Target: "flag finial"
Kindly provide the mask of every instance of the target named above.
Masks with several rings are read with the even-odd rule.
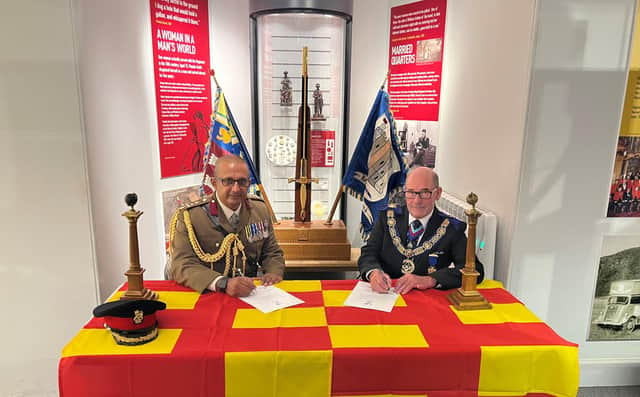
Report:
[[[387,71],[387,73],[384,80],[383,79],[383,83],[381,85],[380,89],[383,90],[385,89],[385,86],[388,80],[390,75],[390,71]]]
[[[221,87],[220,86],[217,80],[215,75],[215,71],[214,69],[210,69],[210,74],[213,79],[215,84],[216,84],[217,87]]]

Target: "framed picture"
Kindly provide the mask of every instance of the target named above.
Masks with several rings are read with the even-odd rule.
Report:
[[[607,212],[607,217],[640,217],[640,137],[630,136],[620,136],[618,139],[614,168],[609,194],[609,202]]]
[[[588,337],[589,341],[608,340],[640,340],[640,235],[604,235],[592,308],[591,323]]]
[[[163,211],[163,215],[165,235],[165,249],[168,249],[171,219],[177,209],[189,203],[197,201],[201,198],[198,185],[190,186],[162,192]]]

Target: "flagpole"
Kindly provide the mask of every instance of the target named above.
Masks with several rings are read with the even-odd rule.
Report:
[[[380,89],[383,90],[385,89],[385,86],[388,80],[389,80],[390,72],[391,71],[388,71],[382,84],[381,85]]]
[[[269,212],[271,216],[273,224],[275,225],[280,224],[280,221],[276,218],[275,213],[268,198],[266,191],[262,185],[263,184],[258,184],[258,187],[261,193],[262,193],[262,197]]]
[[[257,186],[261,193],[266,206],[269,213],[271,217],[273,224],[278,224],[280,223],[276,217],[265,189],[261,183],[258,183]],[[240,141],[242,146],[244,146],[244,142],[242,140],[239,134],[238,130],[229,105],[227,101],[226,105],[229,116],[229,120],[232,124],[232,126],[235,131],[237,136]],[[211,68],[210,73],[216,86],[221,88],[215,76],[215,72]],[[255,175],[255,169],[254,172]]]
[[[328,217],[324,223],[326,225],[332,225],[333,222],[332,219],[337,208],[338,203],[341,199],[344,187],[345,186],[341,184],[340,188],[339,188],[335,198],[330,212],[328,216]]]

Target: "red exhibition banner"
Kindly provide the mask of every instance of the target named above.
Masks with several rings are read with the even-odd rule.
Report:
[[[438,121],[444,39],[446,4],[446,0],[426,0],[391,8],[389,66],[389,76],[388,89],[390,96],[390,107],[395,119],[408,120]]]
[[[311,159],[312,167],[334,167],[335,163],[335,131],[329,130],[311,130],[311,146],[312,152]]]
[[[161,178],[183,175],[202,171],[203,167],[204,146],[207,141],[212,109],[211,102],[211,91],[209,49],[208,0],[150,0],[156,104],[159,137],[161,173]]]

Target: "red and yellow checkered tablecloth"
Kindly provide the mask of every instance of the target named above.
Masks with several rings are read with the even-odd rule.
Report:
[[[493,305],[492,310],[458,312],[448,303],[446,290],[413,291],[399,298],[391,313],[342,306],[355,283],[352,279],[326,281],[283,281],[278,286],[303,300],[303,304],[267,314],[262,313],[241,301],[222,294],[200,294],[170,281],[146,281],[145,286],[159,293],[161,300],[167,303],[167,309],[158,313],[160,328],[158,339],[146,345],[132,347],[116,345],[99,318],[90,320],[63,350],[59,366],[59,388],[61,397],[82,396],[292,396],[367,396],[490,397],[540,396],[575,397],[578,386],[578,347],[560,337],[496,282],[487,281],[480,285],[482,293]],[[109,299],[116,299],[124,291],[124,286]]]

